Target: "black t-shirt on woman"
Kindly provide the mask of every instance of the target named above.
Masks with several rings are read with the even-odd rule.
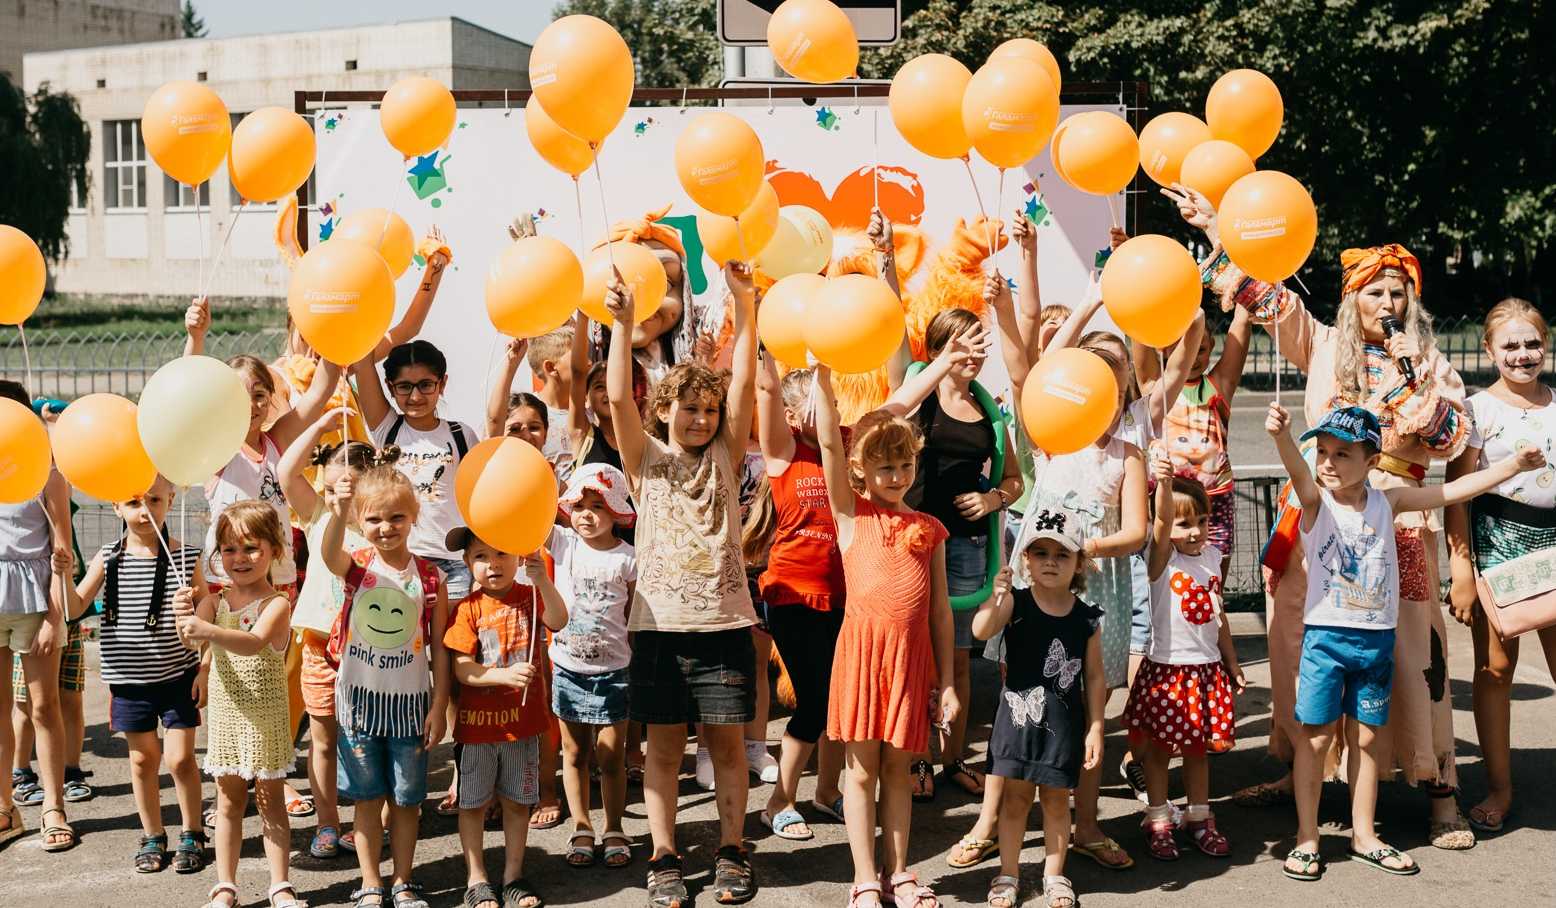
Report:
[[[906,497],[909,505],[938,519],[953,537],[973,538],[988,536],[987,517],[972,522],[962,517],[954,502],[956,496],[969,492],[987,491],[989,484],[985,474],[995,450],[994,426],[988,416],[980,413],[978,420],[969,422],[954,417],[942,411],[937,394],[932,393],[923,403],[914,417],[924,436],[925,445],[920,457],[915,480]]]

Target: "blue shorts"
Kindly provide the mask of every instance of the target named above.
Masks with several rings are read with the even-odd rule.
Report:
[[[340,795],[358,802],[369,801],[390,797],[396,805],[404,807],[418,806],[426,799],[428,764],[428,755],[420,737],[388,737],[356,734],[344,726],[338,731],[337,762],[337,782]]]
[[[554,714],[559,721],[598,726],[612,725],[629,719],[628,670],[624,669],[596,674],[577,673],[553,663],[552,706]]]
[[[1144,655],[1149,647],[1151,635],[1150,593],[1151,587],[1145,554],[1137,554],[1130,556],[1133,597],[1132,603],[1129,651],[1131,655]]]
[[[153,684],[111,684],[110,729],[115,732],[128,733],[156,732],[159,723],[166,729],[195,729],[201,725],[201,714],[193,695],[193,685],[198,673],[198,668],[192,668],[184,674],[172,680]]]
[[[1296,691],[1295,717],[1301,724],[1319,726],[1335,722],[1343,713],[1369,726],[1381,727],[1388,722],[1394,661],[1395,630],[1321,626],[1307,626],[1304,632]]]
[[[467,564],[461,559],[452,559],[430,558],[429,560],[441,570],[445,577],[445,590],[451,613],[456,604],[470,593],[472,585],[472,574]]]
[[[987,549],[990,540],[988,536],[976,537],[949,537],[945,542],[947,587],[949,597],[976,593],[984,586],[987,569]],[[976,607],[962,610],[953,610],[954,636],[954,648],[969,650],[975,647],[971,626]]]

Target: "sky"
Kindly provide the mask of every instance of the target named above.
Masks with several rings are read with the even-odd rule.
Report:
[[[314,30],[326,28],[388,23],[454,16],[525,42],[532,42],[551,19],[552,0],[384,0],[194,0],[197,13],[204,18],[211,37],[226,37],[258,33]]]

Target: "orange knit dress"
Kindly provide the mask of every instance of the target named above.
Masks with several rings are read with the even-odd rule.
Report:
[[[882,740],[903,751],[920,752],[928,747],[929,694],[934,663],[930,633],[931,566],[934,549],[949,536],[939,520],[917,511],[883,511],[856,495],[852,540],[842,554],[846,587],[845,615],[835,652],[830,691],[828,736],[841,742]]]

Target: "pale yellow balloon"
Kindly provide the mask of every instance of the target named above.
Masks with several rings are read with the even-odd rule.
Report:
[[[813,209],[798,205],[781,207],[776,231],[756,259],[757,267],[767,276],[776,280],[794,274],[817,274],[826,268],[832,255],[833,235],[830,225],[824,217]]]
[[[163,365],[146,383],[140,395],[136,422],[142,445],[159,472],[180,488],[200,484],[226,465],[241,448],[250,426],[250,396],[239,373],[219,360],[204,356],[185,356]]]

